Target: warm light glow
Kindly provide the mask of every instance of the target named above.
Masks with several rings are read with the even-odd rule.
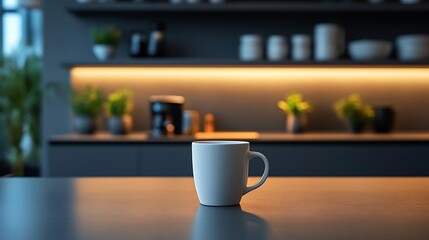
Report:
[[[291,81],[298,81],[304,83],[311,83],[323,81],[327,83],[346,82],[355,82],[364,83],[376,81],[379,82],[391,83],[408,81],[425,83],[429,83],[429,68],[389,67],[340,67],[336,68],[332,67],[287,67],[283,68],[275,67],[76,67],[71,69],[71,77],[73,81],[80,81],[84,82],[95,81],[107,82],[112,81],[135,81],[146,82],[148,81],[184,83],[191,83],[212,82],[219,83],[244,82],[247,84],[261,84]]]

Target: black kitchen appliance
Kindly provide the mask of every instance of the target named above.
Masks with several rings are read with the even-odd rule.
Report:
[[[184,97],[180,96],[170,95],[152,95],[149,99],[151,111],[151,136],[157,136],[178,135],[182,134],[182,120],[183,106],[185,101]]]

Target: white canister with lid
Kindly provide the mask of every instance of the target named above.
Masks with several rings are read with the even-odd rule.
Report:
[[[287,38],[286,40],[283,36],[277,35],[272,35],[268,38],[266,47],[267,59],[271,61],[281,61],[286,59],[288,54],[288,49]]]
[[[398,36],[396,40],[397,50],[398,56],[400,60],[412,61],[419,60],[425,60],[429,59],[429,35],[415,34],[411,34],[409,35],[404,35]]]
[[[240,37],[240,41],[239,54],[240,60],[245,61],[253,61],[262,60],[263,58],[263,43],[262,38],[260,35],[252,34],[245,34]]]
[[[296,34],[292,36],[292,41],[291,39],[292,45],[292,59],[297,61],[301,61],[310,60],[311,56],[311,39],[309,35],[303,34]]]

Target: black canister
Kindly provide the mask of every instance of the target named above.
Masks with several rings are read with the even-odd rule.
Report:
[[[164,37],[165,39],[164,32],[164,25],[159,23],[160,24],[155,24],[152,28],[148,36],[147,55],[150,57],[162,57],[164,54]]]
[[[374,131],[378,133],[387,133],[391,131],[393,127],[395,115],[394,109],[391,107],[387,106],[383,106],[381,107],[374,107],[375,116],[374,119]]]
[[[154,95],[149,98],[150,105],[151,111],[151,136],[157,136],[178,135],[182,134],[182,120],[183,106],[185,101],[184,97],[180,96],[168,95]]]
[[[130,33],[129,45],[129,49],[128,47],[129,55],[132,57],[142,57],[147,56],[147,52],[148,40],[147,34],[143,31],[134,31]]]

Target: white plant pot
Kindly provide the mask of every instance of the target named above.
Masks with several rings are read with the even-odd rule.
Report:
[[[93,46],[93,52],[97,59],[101,61],[105,61],[110,58],[111,58],[114,52],[115,48],[114,46],[101,44],[97,44]]]

